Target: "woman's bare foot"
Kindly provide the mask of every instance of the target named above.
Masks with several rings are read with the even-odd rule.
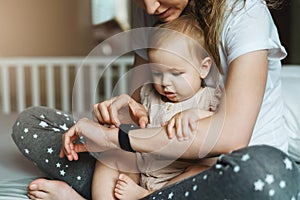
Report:
[[[115,188],[115,195],[118,199],[123,200],[136,200],[144,197],[150,194],[151,193],[147,190],[136,184],[131,178],[124,174],[120,174],[117,182]]]
[[[84,198],[80,196],[77,192],[66,183],[61,181],[51,180],[41,179],[41,178],[33,181],[29,184],[28,189],[28,197],[33,200],[37,200],[35,199],[42,200],[71,200],[69,199],[76,200],[84,200]]]

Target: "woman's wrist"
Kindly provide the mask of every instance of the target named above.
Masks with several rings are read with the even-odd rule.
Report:
[[[121,148],[120,141],[120,128],[108,128],[107,131],[104,132],[106,138],[107,146],[109,146],[110,149],[122,149],[122,146]],[[128,141],[130,142],[129,134],[128,134],[129,130],[128,131],[127,133],[125,133],[128,137]],[[127,150],[125,149],[123,149],[123,150]],[[136,129],[135,127],[134,129]],[[124,129],[123,130],[124,132]]]
[[[136,151],[132,148],[129,136],[129,131],[136,129],[139,129],[140,127],[134,124],[122,124],[119,126],[118,137],[118,141],[121,149],[127,151],[131,152],[135,152]]]
[[[106,132],[107,141],[109,145],[111,148],[112,149],[120,149],[120,146],[118,140],[118,134],[119,128],[110,128],[110,130]]]

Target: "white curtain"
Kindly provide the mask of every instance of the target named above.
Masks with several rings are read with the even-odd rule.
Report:
[[[95,25],[103,23],[113,19],[117,21],[122,29],[124,30],[128,30],[130,28],[129,17],[130,8],[129,4],[129,0],[92,0],[92,21],[93,25]]]

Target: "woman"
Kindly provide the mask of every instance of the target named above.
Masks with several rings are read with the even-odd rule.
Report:
[[[167,145],[172,149],[185,150],[181,158],[194,159],[224,154],[212,168],[189,179],[156,192],[144,199],[179,199],[183,198],[192,199],[220,199],[266,199],[272,197],[276,199],[298,199],[300,174],[297,166],[283,151],[287,151],[287,138],[283,129],[282,110],[282,100],[280,96],[280,60],[284,58],[286,53],[280,43],[276,28],[265,3],[259,0],[245,1],[202,1],[172,0],[135,0],[150,15],[155,15],[156,19],[150,19],[145,15],[144,26],[154,25],[147,22],[155,22],[158,18],[162,21],[169,21],[178,17],[183,11],[188,12],[193,9],[206,36],[206,42],[210,52],[218,53],[219,57],[214,58],[218,66],[222,66],[224,75],[226,96],[224,95],[218,111],[213,118],[198,120],[197,113],[190,110],[181,114],[189,118],[197,127],[196,133],[194,140],[170,140],[164,135],[175,133],[178,137],[189,134],[189,129],[180,129],[180,124],[171,125],[166,128],[130,130],[129,135],[129,147],[122,144],[123,149],[141,152],[152,152],[160,146]],[[67,147],[62,150],[61,155],[65,154],[70,160],[78,158],[78,152],[86,151],[85,146],[79,144],[71,145],[69,139],[81,135],[92,141],[97,141],[98,151],[113,149],[120,149],[118,137],[119,129],[108,129],[87,119],[81,119],[64,134],[64,143]],[[29,186],[29,197],[33,199],[84,199],[79,194],[64,182],[39,179],[32,182]],[[118,119],[112,115],[98,115],[104,112],[106,108],[110,108],[108,112],[115,112],[114,108],[122,106],[127,103],[117,98],[112,104],[99,104],[96,114],[100,122],[119,125]],[[29,116],[39,116],[46,111],[35,108],[20,115],[18,122],[28,120]],[[143,54],[139,53],[136,60],[136,65],[143,63]],[[19,137],[21,128],[14,125],[14,137]],[[166,151],[160,153],[165,156],[174,156],[174,151]],[[213,144],[206,143],[201,146],[208,134]],[[92,172],[92,163],[87,167],[82,165],[83,170],[89,168],[88,177]],[[145,113],[136,113],[136,118],[144,119]],[[139,138],[140,134],[152,136],[146,140]],[[82,194],[88,189],[82,189],[79,185],[76,189]],[[19,143],[20,150],[23,144]],[[79,153],[80,159],[81,163],[82,157]],[[90,194],[84,194],[86,198]],[[139,124],[143,125],[142,119]],[[68,145],[72,146],[69,150]]]

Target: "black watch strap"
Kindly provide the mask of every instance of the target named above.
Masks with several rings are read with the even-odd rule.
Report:
[[[130,130],[139,129],[140,127],[136,125],[132,124],[121,124],[119,127],[118,138],[121,149],[131,152],[135,152],[132,148],[130,142],[130,140],[128,134]]]

